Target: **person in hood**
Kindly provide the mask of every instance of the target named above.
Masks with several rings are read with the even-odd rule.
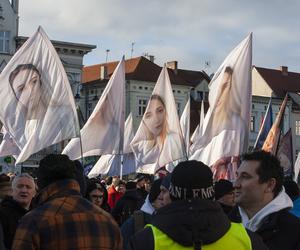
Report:
[[[7,249],[11,249],[15,233],[20,220],[25,214],[29,211],[32,200],[36,193],[36,187],[35,182],[32,176],[27,173],[23,173],[20,175],[15,177],[12,182],[12,196],[7,196],[1,201],[0,206],[0,224],[2,225],[4,237],[4,244]]]
[[[283,170],[278,159],[269,153],[262,151],[258,151],[246,154],[242,158],[242,162],[237,171],[237,178],[234,184],[235,190],[235,201],[237,206],[230,215],[231,220],[236,222],[241,221],[246,228],[260,235],[270,250],[293,250],[300,249],[300,220],[289,212],[290,208],[294,205],[286,193],[283,187]]]
[[[128,181],[126,184],[126,190],[124,195],[119,199],[114,208],[111,212],[112,215],[116,221],[120,226],[135,212],[133,211],[139,210],[143,204],[144,201],[139,198],[136,188],[136,182],[132,181]]]
[[[163,179],[158,179],[153,182],[150,191],[145,200],[145,201],[140,210],[135,211],[131,217],[129,218],[122,224],[121,229],[122,236],[123,240],[123,249],[126,249],[128,244],[129,240],[134,233],[139,231],[143,229],[145,225],[151,222],[152,214],[156,212],[155,211],[163,206],[162,200],[158,199],[158,198],[160,194],[160,188],[162,180]]]
[[[128,248],[134,250],[140,249],[147,250],[154,250],[166,249],[170,250],[177,249],[193,249],[197,250],[204,249],[217,249],[228,250],[237,249],[241,250],[246,249],[266,249],[260,238],[252,233],[246,231],[242,224],[236,223],[231,223],[226,215],[218,203],[214,201],[214,196],[213,175],[209,167],[202,163],[194,160],[179,163],[175,168],[171,176],[170,190],[171,203],[158,210],[156,215],[153,216],[151,224],[131,238]]]

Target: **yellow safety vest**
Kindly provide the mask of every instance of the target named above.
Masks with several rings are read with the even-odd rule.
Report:
[[[243,225],[239,223],[231,223],[231,226],[227,233],[221,238],[213,243],[201,246],[201,250],[217,250],[215,249],[230,250],[234,249],[243,250],[252,250],[251,241],[247,232]],[[148,226],[152,228],[154,238],[155,250],[186,250],[190,249],[193,250],[194,248],[193,246],[187,247],[181,245],[174,241],[156,227],[150,224],[145,226]]]

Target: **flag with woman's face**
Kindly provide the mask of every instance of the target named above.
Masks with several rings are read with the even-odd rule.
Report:
[[[222,157],[233,156],[237,156],[246,151],[248,146],[249,129],[251,105],[252,87],[251,77],[252,61],[252,34],[249,34],[238,46],[234,48],[221,65],[214,76],[209,85],[209,109],[205,117],[202,129],[202,137],[195,141],[193,145],[190,159],[199,160],[210,166]]]
[[[136,134],[131,144],[131,146],[136,158],[138,167],[139,167],[138,171],[151,173],[153,174],[156,170],[165,165],[176,160],[186,158],[185,145],[182,134],[176,106],[170,81],[167,68],[164,66],[149,100],[141,122]]]
[[[24,161],[33,154],[44,148],[64,140],[77,136],[79,132],[78,120],[72,90],[63,66],[52,44],[40,26],[33,36],[28,39],[14,55],[0,75],[0,86],[1,88],[0,97],[2,104],[0,110],[0,118],[5,127],[20,150],[16,163],[19,163]]]

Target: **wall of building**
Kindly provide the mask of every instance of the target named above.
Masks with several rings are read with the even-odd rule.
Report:
[[[257,96],[270,97],[272,93],[272,89],[269,87],[265,81],[257,71],[255,68],[253,68],[252,73],[252,94],[253,96]]]

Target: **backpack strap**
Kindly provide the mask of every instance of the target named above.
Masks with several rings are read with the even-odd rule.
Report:
[[[134,211],[133,215],[134,223],[134,231],[135,233],[139,231],[144,228],[145,225],[144,214],[141,210],[136,210],[138,211]]]

